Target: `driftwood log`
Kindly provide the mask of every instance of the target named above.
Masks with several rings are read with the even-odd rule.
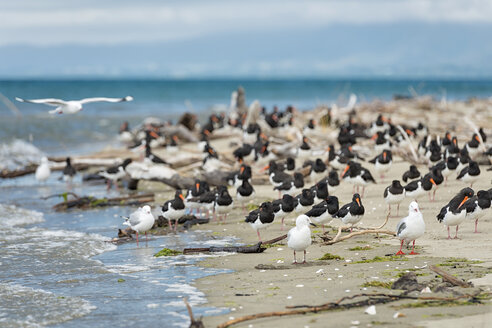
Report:
[[[57,211],[63,211],[75,208],[84,209],[89,209],[98,207],[113,206],[136,206],[145,204],[154,201],[154,193],[146,193],[144,194],[132,195],[120,197],[110,198],[105,198],[99,199],[91,196],[75,197],[74,199],[65,201],[57,204],[53,206],[53,209]]]
[[[10,178],[14,178],[23,176],[31,174],[34,174],[38,166],[39,165],[33,164],[32,164],[23,168],[14,170],[9,170],[5,169],[1,171],[0,172],[0,178],[4,178],[5,179]],[[72,166],[74,167],[76,171],[80,171],[87,170],[90,166],[86,164],[73,164]],[[53,172],[58,171],[62,171],[64,168],[64,166],[61,166],[57,167],[50,167],[51,171]]]
[[[235,324],[256,319],[274,317],[294,315],[299,315],[309,313],[316,313],[324,311],[328,311],[349,309],[363,307],[370,305],[389,303],[405,299],[410,299],[427,301],[453,302],[462,299],[470,299],[480,304],[480,300],[476,298],[478,296],[479,292],[476,294],[472,294],[462,295],[455,297],[414,296],[405,294],[399,294],[377,293],[372,294],[364,293],[344,297],[334,302],[331,302],[319,305],[306,305],[290,306],[286,307],[288,310],[281,311],[267,312],[244,316],[230,320],[218,325],[218,328],[224,328],[229,327]],[[344,301],[365,296],[365,300],[342,304]]]
[[[224,252],[247,253],[262,253],[266,248],[261,245],[270,245],[275,243],[288,237],[286,234],[264,242],[258,242],[257,244],[250,246],[241,246],[219,247],[195,248],[186,248],[183,250],[183,254],[202,253],[211,252]]]
[[[448,282],[454,285],[455,286],[459,286],[464,288],[468,288],[473,286],[471,284],[467,282],[457,278],[448,273],[440,268],[437,267],[433,265],[432,264],[429,268],[429,269],[441,276],[443,280]]]

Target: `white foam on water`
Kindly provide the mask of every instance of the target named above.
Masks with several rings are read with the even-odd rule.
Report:
[[[87,301],[77,297],[68,297],[56,295],[41,289],[35,289],[16,284],[6,283],[0,283],[0,326],[5,327],[42,327],[48,325],[58,324],[87,315],[96,308]]]
[[[45,154],[40,150],[32,144],[27,142],[20,139],[16,139],[11,142],[7,144],[5,143],[0,144],[0,171],[5,169],[10,170],[20,169],[28,165],[33,164],[39,164],[41,159]]]
[[[0,204],[0,224],[5,227],[9,227],[20,226],[38,223],[44,222],[43,213],[31,210],[24,209],[13,205]]]

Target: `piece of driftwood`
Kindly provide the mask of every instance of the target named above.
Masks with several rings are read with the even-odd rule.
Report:
[[[335,302],[331,302],[319,305],[303,305],[291,306],[285,307],[289,310],[268,312],[249,315],[244,316],[230,320],[218,325],[218,328],[225,328],[242,322],[264,318],[305,314],[308,313],[315,313],[333,310],[342,310],[363,307],[370,305],[381,304],[399,301],[403,299],[410,299],[426,301],[430,301],[453,302],[462,299],[472,299],[481,302],[476,297],[478,294],[470,294],[453,297],[414,296],[404,294],[396,294],[378,293],[370,294],[364,293],[343,297]],[[367,297],[367,299],[350,303],[341,304],[343,301],[361,297]]]
[[[100,199],[90,196],[85,196],[62,202],[53,206],[54,211],[63,211],[75,208],[83,209],[87,209],[99,207],[112,206],[136,206],[145,204],[154,201],[154,193],[146,193],[144,194],[132,195],[120,197],[110,198],[104,198]]]
[[[386,234],[395,236],[396,234],[394,231],[378,229],[371,229],[353,232],[346,235],[342,237],[339,237],[341,233],[343,227],[340,227],[336,236],[336,237],[331,240],[325,240],[324,243],[326,245],[331,245],[351,238],[359,235],[370,234]]]
[[[224,252],[247,253],[262,253],[266,248],[261,245],[270,245],[275,243],[288,237],[286,234],[275,238],[264,242],[258,242],[257,244],[250,246],[241,246],[219,247],[213,247],[215,246],[204,248],[186,248],[183,250],[183,254],[199,253],[214,252]]]
[[[155,178],[148,180],[150,181],[154,181],[163,183],[172,187],[176,189],[187,189],[191,188],[194,184],[194,179],[189,177],[184,177],[178,174],[174,174],[171,178],[158,178],[160,179]]]
[[[184,297],[183,302],[184,302],[188,312],[190,319],[190,324],[189,328],[205,328],[204,324],[203,324],[201,316],[197,321],[195,318],[194,318],[191,306],[188,302],[186,297],[185,299]]]
[[[471,286],[473,285],[468,282],[464,281],[453,276],[440,268],[437,267],[433,265],[429,266],[429,269],[441,276],[443,280],[448,282],[454,285],[454,286],[458,286],[466,288],[473,287]]]
[[[5,179],[10,178],[14,178],[31,174],[34,174],[38,166],[39,165],[33,164],[32,164],[23,168],[14,170],[9,170],[5,169],[1,171],[0,172],[0,178],[4,178]],[[85,170],[89,168],[89,165],[83,164],[73,164],[72,166],[74,167],[76,171],[81,171]],[[62,171],[64,168],[64,166],[59,166],[55,167],[50,167],[51,171],[53,172],[58,171]]]

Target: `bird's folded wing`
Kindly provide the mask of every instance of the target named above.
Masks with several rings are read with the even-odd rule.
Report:
[[[58,106],[65,105],[67,102],[63,100],[59,99],[52,98],[40,99],[33,99],[29,100],[16,97],[15,99],[20,102],[34,103],[39,104],[44,104],[52,106]]]
[[[90,103],[95,102],[119,102],[132,101],[133,99],[133,97],[129,96],[122,98],[114,98],[98,97],[81,99],[79,102],[82,104]]]
[[[132,226],[136,226],[137,225],[141,222],[141,218],[140,217],[141,213],[140,209],[130,214],[129,221]]]

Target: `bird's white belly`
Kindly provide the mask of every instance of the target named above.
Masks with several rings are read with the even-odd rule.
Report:
[[[255,222],[252,223],[250,222],[251,227],[256,231],[258,230],[267,228],[272,223],[263,223],[259,220],[261,219],[256,219]]]
[[[229,204],[231,205],[224,206],[220,206],[216,204],[215,206],[215,210],[217,214],[225,214],[230,212],[233,208],[233,203]]]
[[[394,194],[388,193],[387,197],[385,199],[386,203],[389,204],[398,204],[402,202],[405,198],[405,191],[401,194]]]
[[[363,216],[357,215],[353,216],[350,212],[343,218],[341,218],[341,219],[344,224],[349,224],[354,225],[360,221],[362,217]]]
[[[376,172],[381,173],[379,174],[387,172],[390,168],[392,163],[391,160],[389,163],[383,164],[376,160],[375,167]]]
[[[308,248],[311,244],[311,233],[309,227],[299,229],[297,228],[293,228],[289,231],[288,246],[288,247],[294,250],[295,251],[303,251]]]
[[[472,220],[480,219],[481,218],[486,214],[486,210],[484,210],[481,208],[477,206],[474,211],[466,214],[466,218]]]
[[[44,181],[48,179],[51,173],[49,166],[45,165],[40,165],[36,170],[35,174],[35,178],[40,181]]]
[[[444,217],[443,222],[446,226],[455,226],[461,224],[464,220],[466,216],[466,209],[463,208],[458,214],[455,214],[449,211],[448,211]]]

